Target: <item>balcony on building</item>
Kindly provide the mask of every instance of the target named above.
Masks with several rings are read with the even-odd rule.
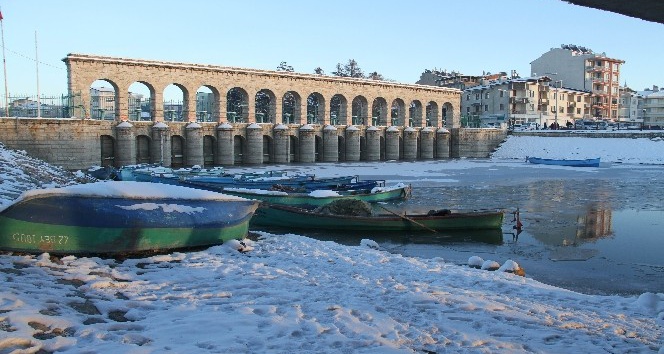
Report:
[[[515,104],[526,104],[530,102],[529,98],[523,97],[510,97],[510,103]]]

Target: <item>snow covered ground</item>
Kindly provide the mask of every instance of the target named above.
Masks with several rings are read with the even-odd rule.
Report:
[[[491,157],[495,159],[519,159],[523,160],[527,157],[581,159],[601,157],[601,162],[619,163],[664,164],[664,139],[660,138],[649,139],[643,138],[632,139],[628,138],[595,138],[561,137],[510,136]]]
[[[237,241],[199,251],[124,260],[77,257],[56,258],[45,254],[33,256],[7,254],[0,256],[0,353],[20,352],[107,353],[422,353],[476,352],[497,353],[664,353],[664,294],[646,293],[634,297],[585,295],[542,284],[532,279],[500,271],[488,271],[450,263],[440,258],[425,259],[401,256],[381,250],[369,239],[350,247],[291,234],[279,235],[261,232],[255,241],[247,240],[250,251],[239,253]],[[551,149],[556,149],[555,157],[584,157],[587,149],[607,162],[664,164],[664,141],[644,139],[615,139],[510,137],[491,159],[517,159],[521,164],[525,156],[540,156]],[[65,184],[72,176],[61,170],[42,165],[39,178],[25,167],[38,162],[0,147],[0,203],[11,203],[18,190]],[[343,169],[326,169],[320,175],[373,172],[413,178],[439,178],[440,172],[433,171],[434,163],[345,164]],[[473,165],[468,159],[445,164],[445,168],[468,168]],[[504,265],[508,259],[492,259]]]

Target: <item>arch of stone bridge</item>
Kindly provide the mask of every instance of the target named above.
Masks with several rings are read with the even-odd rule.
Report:
[[[62,60],[66,63],[68,72],[68,89],[71,94],[81,95],[80,101],[73,103],[77,110],[74,115],[78,117],[95,118],[91,114],[91,97],[90,88],[93,82],[99,79],[111,83],[115,90],[115,120],[130,120],[128,87],[137,81],[150,87],[150,120],[165,121],[164,89],[172,84],[182,90],[181,119],[185,121],[195,121],[204,116],[211,122],[231,122],[229,111],[229,93],[233,88],[242,93],[241,108],[242,121],[246,123],[256,122],[258,92],[267,92],[270,99],[267,111],[270,123],[283,123],[286,112],[284,102],[286,93],[295,93],[297,103],[288,107],[294,124],[305,124],[308,110],[317,118],[316,124],[330,124],[333,119],[338,124],[371,124],[370,118],[376,105],[379,116],[377,124],[390,125],[390,104],[396,100],[405,103],[403,116],[407,116],[410,102],[434,102],[437,107],[434,114],[429,116],[431,126],[441,126],[444,119],[448,127],[458,127],[461,91],[454,89],[371,80],[320,75],[168,62],[74,54],[70,54]],[[207,87],[212,93],[211,98],[214,102],[208,104],[204,112],[197,108],[197,93],[201,87]],[[309,105],[308,99],[314,93],[318,105]],[[352,122],[352,116],[360,116],[364,122]],[[363,107],[355,108],[354,102],[364,101]],[[173,111],[172,105],[166,111]],[[357,101],[357,96],[365,99]],[[400,126],[407,123],[399,121]]]

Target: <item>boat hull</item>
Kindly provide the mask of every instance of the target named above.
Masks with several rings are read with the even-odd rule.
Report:
[[[264,205],[257,210],[251,222],[251,226],[263,226],[282,227],[318,230],[386,231],[419,231],[426,232],[448,230],[470,230],[501,229],[503,222],[503,213],[498,211],[475,212],[469,213],[453,213],[445,215],[432,216],[424,215],[404,215],[404,217],[395,215],[367,216],[351,216],[316,213],[312,211],[303,209],[277,205]]]
[[[47,252],[55,254],[129,254],[165,251],[215,245],[231,239],[242,239],[247,235],[249,221],[258,205],[255,201],[243,200],[223,201],[168,199],[149,200],[121,198],[69,196],[41,196],[24,200],[4,210],[0,215],[0,250],[30,252]]]
[[[565,159],[547,159],[543,158],[529,157],[527,161],[534,164],[539,164],[560,166],[581,167],[599,167],[600,162],[600,158],[590,159],[577,160]]]
[[[223,191],[227,188],[266,189],[270,189],[276,186],[289,189],[310,191],[318,189],[328,189],[335,188],[353,183],[357,183],[357,176],[349,176],[314,179],[306,177],[298,177],[274,179],[258,179],[252,180],[248,179],[220,178],[186,178],[180,181],[181,185],[213,191]],[[377,181],[367,181],[359,185],[370,188],[377,186]]]
[[[396,188],[373,193],[339,192],[339,195],[321,196],[315,197],[305,193],[288,193],[284,192],[266,193],[255,193],[250,191],[234,190],[225,189],[223,193],[249,199],[255,199],[266,203],[273,204],[295,206],[306,208],[315,208],[329,204],[337,200],[350,199],[361,200],[370,203],[407,199],[411,193],[411,186]]]

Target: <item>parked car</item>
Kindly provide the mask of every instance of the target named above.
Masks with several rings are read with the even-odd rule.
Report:
[[[513,130],[518,131],[535,130],[537,129],[537,125],[536,123],[528,122],[530,123],[518,124],[514,124],[513,126]]]

